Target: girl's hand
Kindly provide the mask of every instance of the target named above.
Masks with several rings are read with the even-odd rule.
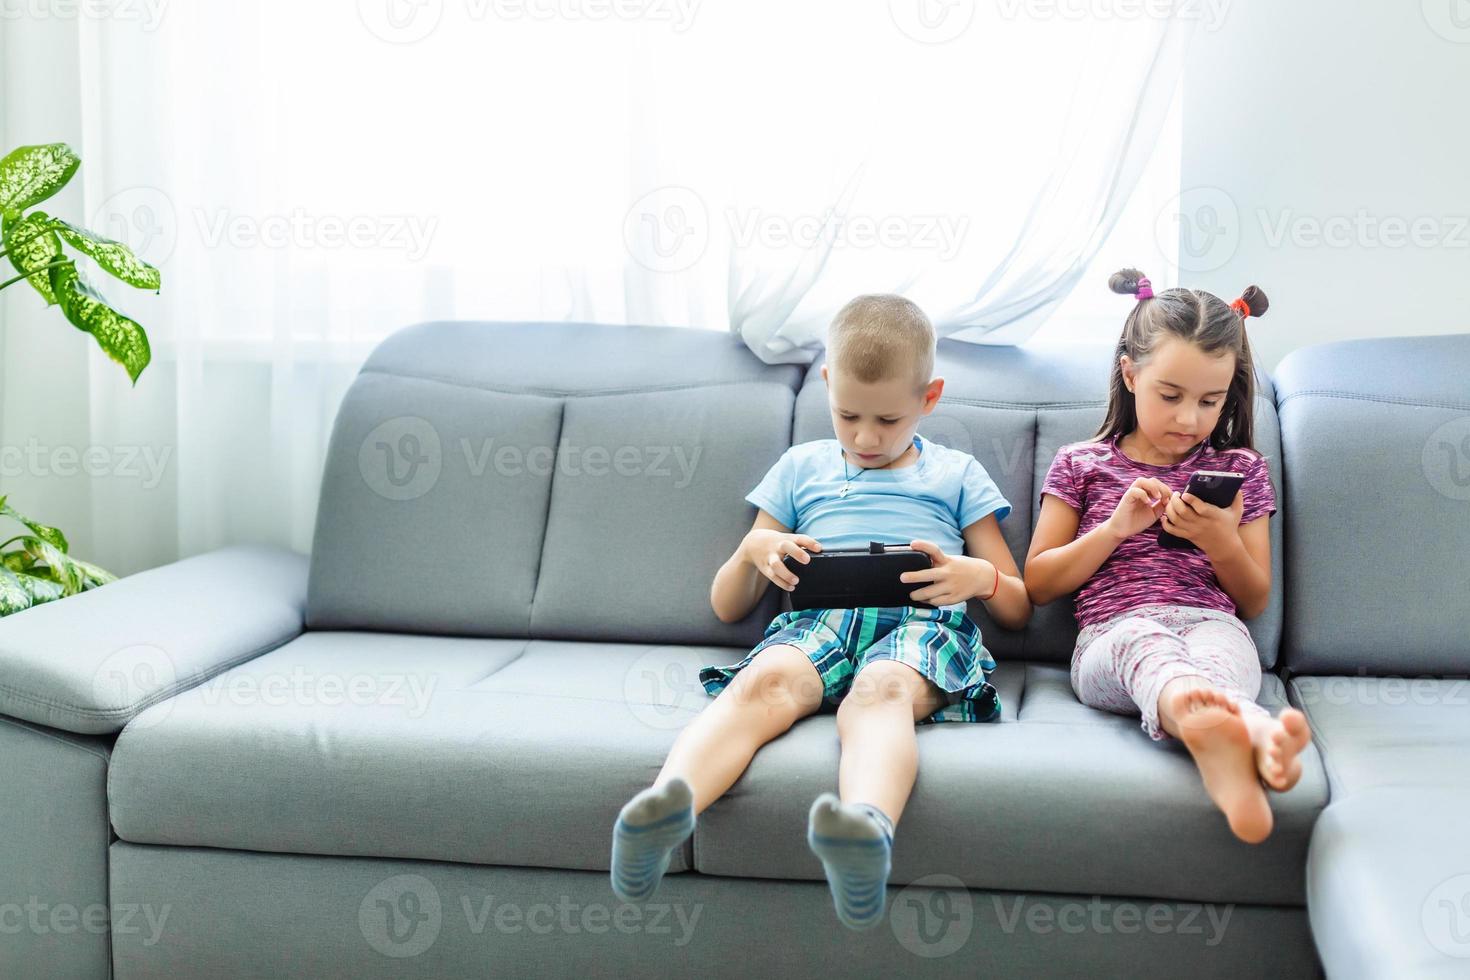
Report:
[[[1125,539],[1144,530],[1154,524],[1166,510],[1173,494],[1172,488],[1158,478],[1140,477],[1135,479],[1120,500],[1113,513],[1105,523],[1119,540]]]
[[[995,565],[985,559],[969,556],[953,556],[945,554],[936,544],[923,540],[913,540],[909,546],[930,556],[933,568],[904,572],[899,576],[902,582],[928,582],[932,584],[911,593],[909,598],[938,606],[965,602],[975,596],[991,594],[997,582]]]
[[[1243,511],[1243,491],[1238,491],[1229,508],[1217,507],[1187,492],[1173,494],[1167,505],[1162,519],[1164,528],[1170,533],[1194,543],[1208,555],[1218,553],[1238,539],[1238,528]]]
[[[793,591],[798,579],[783,563],[784,556],[792,555],[803,564],[810,562],[808,551],[821,552],[821,545],[810,536],[767,529],[756,529],[748,533],[741,545],[741,552],[744,558],[769,580],[788,592]]]

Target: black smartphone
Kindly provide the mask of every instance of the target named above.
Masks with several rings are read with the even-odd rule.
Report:
[[[783,563],[799,579],[795,588],[790,594],[792,609],[884,607],[911,606],[922,608],[936,608],[932,604],[911,599],[909,593],[925,587],[926,583],[902,582],[899,577],[904,572],[932,567],[932,561],[926,553],[901,545],[887,545],[873,541],[868,548],[825,550],[809,554],[810,563],[803,563],[790,554],[783,558]]]
[[[1193,473],[1186,488],[1187,492],[1212,505],[1224,508],[1229,507],[1243,484],[1244,474],[1235,472],[1202,470]],[[1198,549],[1194,543],[1166,531],[1161,524],[1157,540],[1160,547],[1178,549]]]

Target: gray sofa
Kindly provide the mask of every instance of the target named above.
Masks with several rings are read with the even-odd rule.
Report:
[[[1179,746],[1150,743],[1133,720],[1081,707],[1065,670],[1075,632],[1066,601],[1041,608],[1023,633],[1002,632],[973,606],[995,658],[1004,718],[997,724],[926,726],[919,731],[920,775],[896,838],[887,923],[863,934],[841,928],[803,830],[810,800],[836,785],[838,750],[833,713],[814,715],[762,751],[731,793],[707,810],[649,907],[618,904],[608,886],[609,833],[619,805],[652,780],[679,729],[709,701],[694,676],[700,664],[732,660],[757,640],[785,597],[773,590],[744,622],[720,624],[708,605],[709,582],[754,518],[743,496],[789,444],[832,435],[818,367],[766,366],[726,334],[647,327],[445,322],[408,327],[379,345],[344,398],[330,442],[312,556],[241,546],[194,557],[0,620],[0,977],[504,977],[795,973],[1062,976],[1466,976],[1470,952],[1469,762],[1470,607],[1462,565],[1470,541],[1470,335],[1332,344],[1295,353],[1259,385],[1257,435],[1277,488],[1272,605],[1250,625],[1267,668],[1261,700],[1304,707],[1318,734],[1298,787],[1273,799],[1277,830],[1258,848],[1234,840]],[[1038,509],[1037,486],[1058,446],[1090,435],[1101,417],[1109,349],[987,348],[941,341],[937,366],[947,390],[921,433],[979,457],[1015,508],[1002,528],[1019,564]]]

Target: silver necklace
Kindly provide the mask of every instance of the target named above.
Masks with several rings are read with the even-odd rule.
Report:
[[[848,467],[844,452],[840,449],[844,465],[844,470],[845,482],[838,494],[839,498],[844,498],[850,493],[852,478],[849,474]],[[860,469],[859,477],[863,474]]]
[[[851,489],[851,484],[854,478],[849,475],[848,466],[844,451],[839,447],[839,451],[843,461],[844,467],[844,475],[845,479],[844,486],[840,489],[838,494],[839,498],[845,498],[849,493]],[[862,469],[857,476],[860,477],[866,470]]]

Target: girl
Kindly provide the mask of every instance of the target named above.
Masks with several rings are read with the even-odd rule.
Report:
[[[1243,321],[1267,312],[1267,296],[1254,285],[1230,305],[1208,292],[1174,288],[1155,295],[1141,272],[1129,268],[1110,277],[1112,290],[1138,296],[1125,323],[1112,367],[1108,414],[1093,440],[1061,447],[1042,486],[1040,516],[1025,564],[1024,579],[1033,603],[1044,604],[1075,590],[1078,634],[1070,669],[1073,688],[1082,703],[1113,712],[1142,714],[1142,726],[1154,740],[1174,736],[1185,744],[1199,768],[1206,789],[1238,838],[1257,844],[1272,830],[1272,815],[1261,782],[1278,791],[1289,790],[1301,776],[1299,754],[1311,738],[1305,716],[1291,707],[1274,718],[1255,702],[1262,678],[1258,653],[1243,622],[1266,608],[1271,586],[1268,518],[1277,509],[1265,458],[1253,449],[1254,368]],[[1246,478],[1230,507],[1216,507],[1182,491],[1196,470],[1240,471]],[[1195,545],[1189,550],[1164,549],[1156,542],[1159,526]]]

